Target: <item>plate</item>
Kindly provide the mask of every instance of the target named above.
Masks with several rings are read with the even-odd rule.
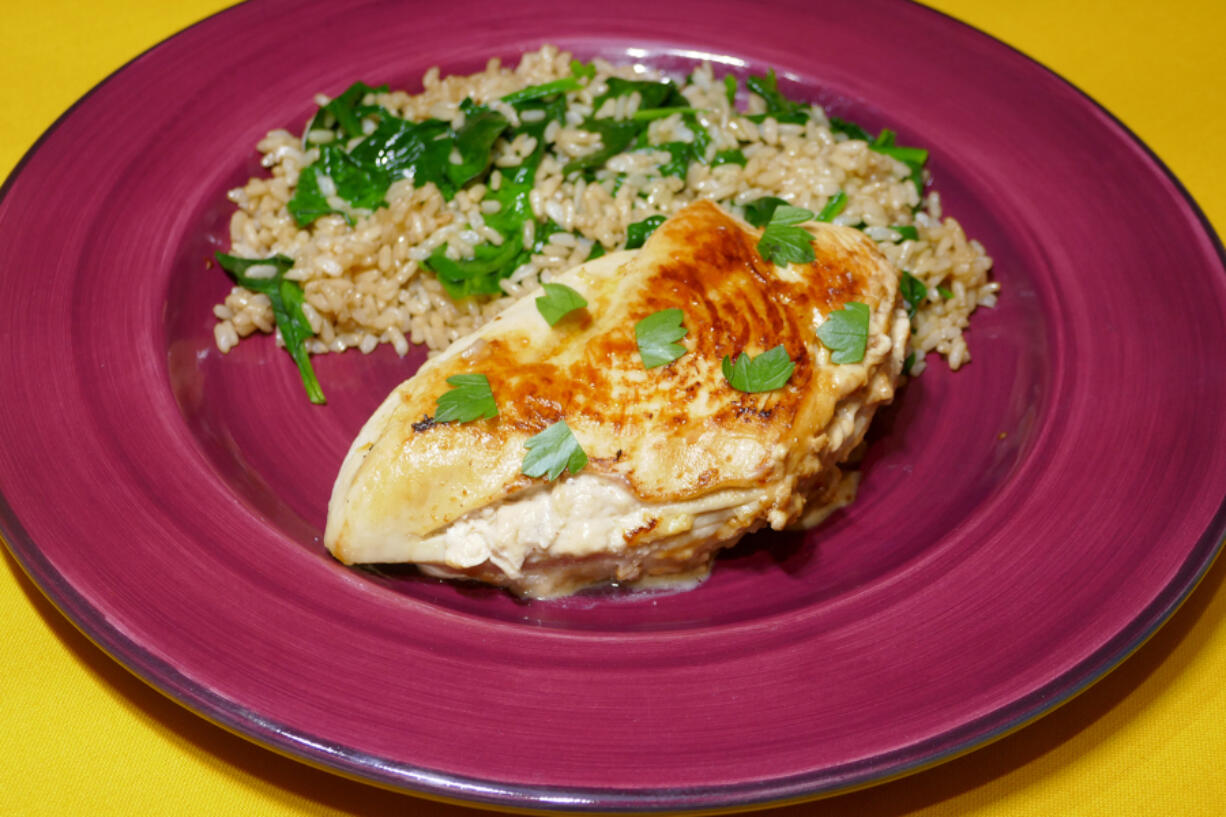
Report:
[[[617,8],[534,1],[515,5],[267,2],[242,5],[200,23],[137,59],[85,97],[48,132],[5,185],[1,202],[0,369],[9,387],[0,410],[0,530],[18,560],[60,609],[119,662],[198,713],[281,753],[381,785],[472,804],[558,810],[709,809],[771,804],[845,790],[916,770],[982,745],[1056,707],[1119,663],[1172,614],[1207,569],[1226,531],[1226,430],[1210,408],[1226,404],[1226,282],[1221,245],[1178,183],[1118,122],[1056,76],[994,40],[923,7],[900,2],[619,4]],[[932,150],[931,168],[946,209],[990,249],[1004,291],[999,308],[977,314],[969,339],[975,361],[956,375],[933,365],[875,425],[860,499],[813,534],[758,535],[727,554],[708,583],[687,594],[588,595],[551,603],[520,603],[497,591],[441,583],[404,571],[358,571],[333,563],[320,544],[328,489],[348,442],[376,403],[421,361],[383,351],[318,359],[329,407],[307,405],[294,369],[266,337],[222,356],[212,347],[210,307],[230,286],[208,259],[225,241],[228,190],[260,171],[253,145],[269,128],[301,126],[317,92],[336,93],[358,78],[410,87],[429,65],[463,73],[544,43],[678,70],[706,58],[743,73],[776,66],[786,91]]]

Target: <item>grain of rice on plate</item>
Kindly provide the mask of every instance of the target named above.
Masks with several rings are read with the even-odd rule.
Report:
[[[341,200],[325,178],[318,185],[337,211],[302,228],[288,209],[302,170],[320,157],[319,144],[335,134],[315,131],[316,143],[276,129],[257,145],[271,177],[254,179],[228,194],[237,207],[230,224],[232,255],[255,259],[281,254],[294,260],[285,277],[303,287],[305,316],[315,334],[305,342],[311,355],[357,348],[367,353],[388,342],[403,356],[413,342],[437,351],[478,327],[515,300],[596,252],[624,247],[629,226],[655,216],[669,216],[696,198],[712,199],[739,216],[751,202],[771,196],[818,213],[837,197],[845,203],[833,222],[862,228],[904,275],[904,292],[915,296],[912,375],[922,370],[926,352],[937,351],[955,370],[970,359],[962,331],[978,305],[994,306],[998,284],[988,279],[992,259],[952,218],[942,217],[939,193],[929,190],[921,197],[912,168],[827,117],[820,107],[787,102],[800,114],[762,116],[772,105],[760,94],[740,92],[739,110],[724,77],[717,78],[705,63],[678,86],[692,113],[648,114],[640,142],[586,172],[562,173],[565,166],[601,150],[601,135],[579,127],[589,117],[632,119],[643,101],[637,92],[609,98],[595,111],[592,103],[608,92],[611,78],[640,81],[665,78],[640,66],[573,62],[570,54],[546,45],[508,69],[492,58],[482,73],[442,77],[436,67],[425,73],[422,93],[374,92],[363,99],[409,121],[443,120],[458,130],[464,123],[466,97],[520,125],[516,109],[501,98],[522,89],[583,76],[566,95],[565,123],[551,121],[541,134],[546,143],[529,197],[533,217],[525,220],[523,243],[531,248],[538,222],[556,230],[498,284],[504,294],[452,298],[426,263],[439,247],[453,262],[471,258],[477,244],[499,245],[508,238],[484,222],[500,206],[486,194],[539,146],[524,133],[492,143],[492,170],[461,187],[448,201],[432,181],[416,188],[411,177],[392,182],[384,197],[386,206],[363,210]],[[215,310],[215,343],[224,353],[249,334],[276,330],[270,298],[237,285]],[[696,146],[688,166],[677,167],[666,145],[696,142],[698,122],[710,143]],[[366,134],[376,125],[369,119],[361,123]]]

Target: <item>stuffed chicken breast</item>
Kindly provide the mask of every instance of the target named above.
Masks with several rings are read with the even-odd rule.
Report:
[[[587,302],[551,324],[530,296],[428,362],[389,396],[361,430],[341,468],[330,503],[324,544],[344,563],[413,562],[431,574],[495,583],[527,596],[548,598],[600,583],[702,577],[709,569],[715,553],[757,528],[811,523],[848,497],[848,483],[839,467],[861,440],[877,407],[892,399],[906,351],[909,322],[900,304],[898,273],[859,230],[811,222],[805,226],[815,258],[807,262],[773,264],[758,248],[763,233],[702,200],[664,221],[640,250],[615,253],[581,265],[555,278]],[[496,416],[438,422],[439,399],[483,376]]]

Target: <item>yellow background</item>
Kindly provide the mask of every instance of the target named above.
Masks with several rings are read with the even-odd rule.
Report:
[[[150,689],[99,651],[58,614],[5,551],[0,568],[0,813],[18,815],[469,815],[477,812],[385,792],[299,765],[212,726]],[[1077,699],[1034,725],[971,755],[903,780],[830,800],[769,812],[874,817],[969,815],[1057,815],[1061,816],[1226,815],[1226,560],[1221,560],[1173,621],[1124,665]],[[1226,226],[1226,44],[1226,4],[1216,0],[1135,1],[1053,0],[1008,3],[983,0],[938,0],[931,5],[978,26],[1061,73],[1119,117],[1166,162],[1198,201],[1220,233]],[[0,29],[0,175],[7,175],[38,136],[74,101],[123,63],[160,40],[227,5],[216,0],[108,0],[97,5],[54,0],[24,3],[4,0]]]

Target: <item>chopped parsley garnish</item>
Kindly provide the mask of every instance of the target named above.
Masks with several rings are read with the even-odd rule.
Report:
[[[275,321],[285,347],[297,366],[304,387],[311,403],[324,404],[326,400],[311,364],[304,342],[315,334],[302,309],[305,299],[301,285],[283,276],[295,264],[291,258],[280,254],[264,259],[241,258],[217,252],[216,258],[220,266],[230,274],[239,285],[253,292],[265,294],[271,302]],[[276,273],[271,276],[251,276],[247,273],[254,267],[273,267]]]
[[[545,294],[536,298],[535,301],[538,311],[550,326],[554,326],[566,315],[587,306],[587,301],[575,290],[563,284],[553,283],[542,283]]]
[[[587,456],[579,444],[565,420],[560,420],[524,442],[528,452],[525,456],[520,471],[530,477],[547,476],[550,481],[555,480],[567,469],[573,476],[584,468],[588,461]]]
[[[904,300],[908,316],[913,319],[920,306],[928,298],[928,290],[924,282],[904,269],[901,274],[900,291]]]
[[[498,409],[487,376],[483,374],[459,374],[447,378],[446,382],[453,388],[438,397],[436,401],[437,410],[433,421],[440,423],[456,421],[464,423],[484,418],[492,418],[498,416]]]
[[[757,393],[779,389],[787,383],[795,368],[795,364],[789,357],[783,343],[753,358],[743,351],[735,362],[727,355],[722,359],[722,369],[725,379],[733,388],[746,393]]]
[[[649,369],[670,363],[685,354],[686,348],[677,342],[689,332],[683,325],[683,311],[677,307],[658,311],[638,321],[635,326],[636,341],[644,367]]]
[[[785,204],[781,204],[776,206],[757,246],[759,254],[765,259],[780,265],[812,262],[816,257],[812,246],[813,236],[807,231],[796,225],[815,219],[815,214],[809,210]]]
[[[831,361],[837,364],[857,363],[862,361],[866,351],[869,326],[870,310],[866,304],[852,301],[845,304],[841,309],[832,311],[817,330],[818,339],[831,351]]]
[[[651,234],[667,219],[662,215],[653,215],[641,221],[630,224],[627,229],[626,249],[636,249],[642,247]]]

